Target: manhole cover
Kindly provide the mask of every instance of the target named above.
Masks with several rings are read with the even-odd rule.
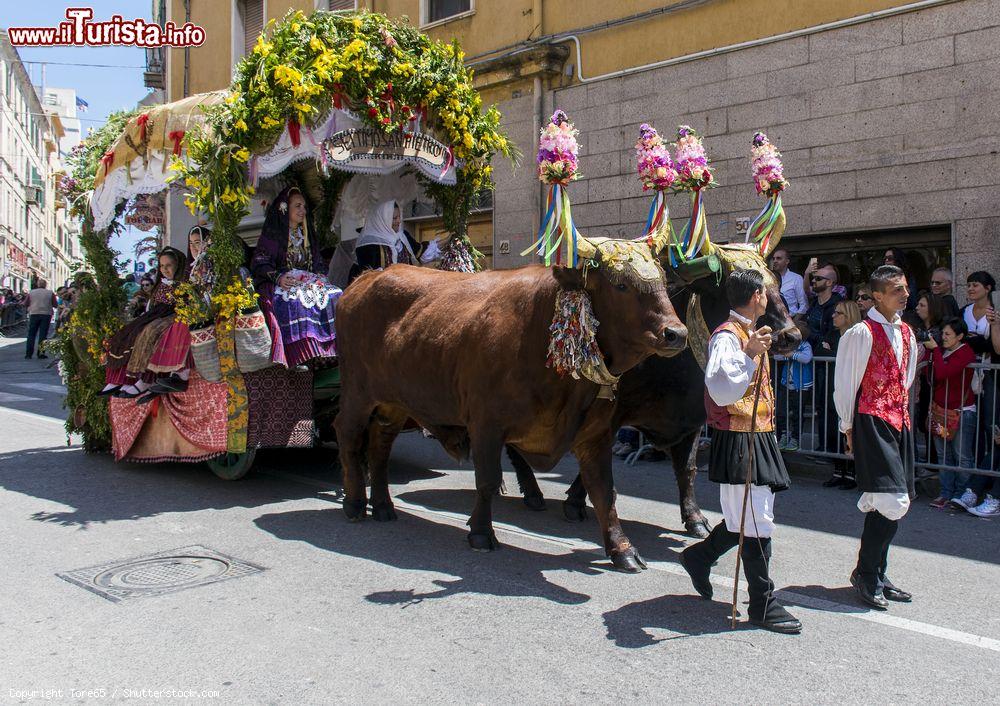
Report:
[[[248,562],[237,560],[202,546],[196,545],[138,558],[113,562],[57,574],[60,578],[93,592],[113,602],[139,597],[159,595],[260,572],[263,568]]]

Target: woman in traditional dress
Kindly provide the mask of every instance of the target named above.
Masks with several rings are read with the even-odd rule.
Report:
[[[187,324],[175,319],[169,328],[161,334],[146,369],[157,377],[148,392],[139,399],[140,403],[150,401],[155,395],[187,391],[193,361],[190,354],[190,330]],[[191,281],[198,296],[208,297],[214,282],[214,274],[207,256],[207,249],[211,235],[210,230],[200,225],[195,225],[188,231],[187,267],[182,281]]]
[[[158,267],[155,281],[145,313],[127,324],[109,340],[106,370],[106,387],[98,394],[129,398],[135,398],[149,391],[155,382],[154,375],[144,375],[155,352],[161,336],[174,322],[174,291],[185,275],[187,259],[181,251],[169,246],[162,249],[158,256]]]
[[[365,270],[380,270],[397,263],[416,265],[428,262],[440,257],[441,252],[436,240],[422,245],[407,232],[401,228],[401,210],[394,201],[385,201],[371,207],[357,242],[355,253],[358,265],[354,276]]]
[[[289,187],[282,191],[268,206],[262,232],[252,260],[251,271],[262,309],[272,334],[272,362],[288,367],[295,367],[317,359],[333,358],[336,354],[334,322],[335,308],[342,291],[328,283],[319,250],[318,240],[311,226],[304,196],[297,187]]]

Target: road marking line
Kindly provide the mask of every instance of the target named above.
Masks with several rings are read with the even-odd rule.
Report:
[[[0,392],[0,403],[13,403],[35,401],[41,401],[41,398],[27,396],[4,392]]]
[[[0,411],[12,414],[31,418],[57,424],[62,427],[65,423],[65,420],[57,417],[53,417],[25,411],[11,408],[0,408]]]
[[[63,385],[59,385],[43,383],[12,383],[11,386],[16,387],[54,393],[62,395],[66,393],[66,389]]]
[[[846,616],[1000,653],[1000,640],[977,635],[880,612],[868,611],[858,607],[786,590],[778,590],[774,595],[791,603],[818,610],[842,614]],[[583,540],[556,537],[534,532],[501,522],[493,522],[496,530],[560,546],[596,554],[604,554],[600,546]],[[467,516],[449,511],[436,510],[394,498],[393,503],[398,508],[442,518],[459,527],[465,527]],[[332,492],[329,483],[302,476],[273,471],[261,471],[265,475],[308,485]],[[648,568],[688,578],[687,572],[679,564],[660,561],[648,561]],[[710,581],[717,586],[732,589],[734,579],[712,573]],[[338,498],[331,501],[341,504]],[[740,592],[746,595],[745,589]]]

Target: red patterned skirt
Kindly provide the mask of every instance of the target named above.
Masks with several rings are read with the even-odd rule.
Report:
[[[189,327],[183,323],[175,321],[172,325],[163,333],[157,343],[156,348],[148,364],[148,369],[154,372],[173,372],[190,367],[189,355],[191,338]]]

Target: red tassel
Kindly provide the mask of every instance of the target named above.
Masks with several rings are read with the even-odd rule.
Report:
[[[140,127],[140,141],[145,143],[146,139],[147,129],[147,124],[150,118],[149,113],[139,115],[135,123]]]
[[[301,125],[294,119],[289,119],[288,124],[288,132],[290,136],[293,147],[298,147],[301,139],[300,134]]]
[[[102,156],[100,160],[104,167],[104,173],[106,177],[110,166],[114,159],[114,151],[109,150]]]
[[[181,151],[181,144],[185,134],[185,130],[177,130],[169,133],[168,138],[173,141],[173,155],[179,156]]]

